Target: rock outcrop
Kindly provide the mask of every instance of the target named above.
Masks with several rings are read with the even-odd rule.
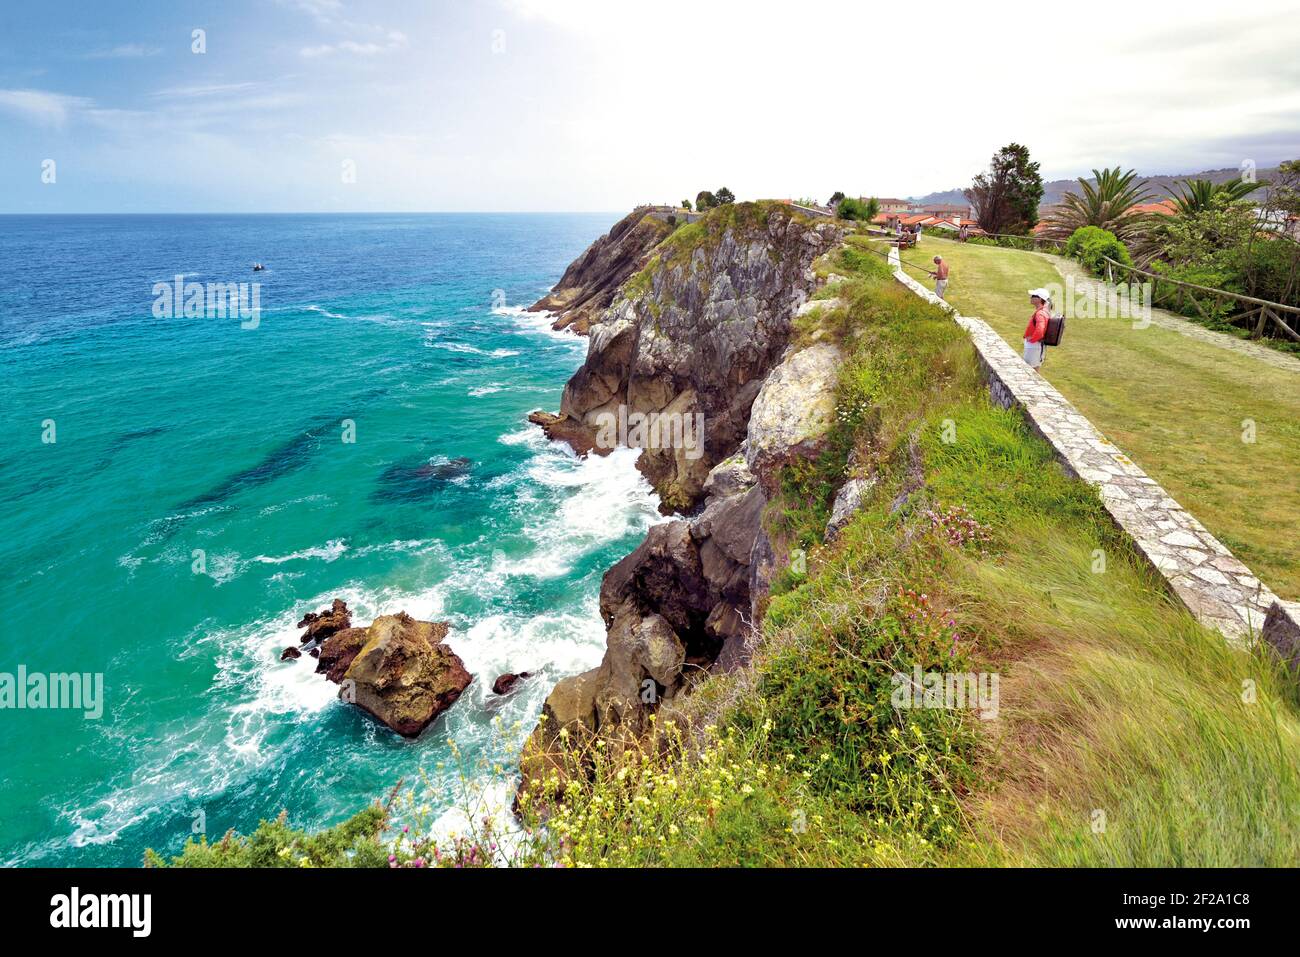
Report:
[[[365,641],[355,655],[342,678],[340,697],[367,711],[402,736],[415,737],[440,714],[454,703],[472,680],[460,659],[442,641],[448,630],[448,624],[415,620],[405,613],[378,617],[367,630]]]
[[[795,458],[819,455],[832,422],[841,355],[837,346],[821,340],[799,348],[790,345],[791,321],[815,284],[811,261],[840,241],[840,230],[831,223],[812,224],[780,206],[747,206],[706,216],[687,249],[674,237],[661,244],[647,268],[629,281],[591,329],[587,361],[566,386],[560,416],[535,415],[551,437],[568,440],[579,452],[606,451],[601,416],[673,412],[704,414],[703,454],[689,459],[678,449],[645,448],[637,464],[659,491],[664,509],[692,515],[652,527],[638,548],[607,571],[602,582],[599,607],[607,628],[607,652],[598,668],[560,680],[546,701],[543,719],[526,744],[521,761],[524,789],[537,779],[576,773],[575,752],[596,733],[613,748],[649,732],[649,715],[689,690],[695,677],[745,667],[751,659],[754,630],[774,571],[784,559],[763,528],[763,510],[779,486],[779,470]]]
[[[833,541],[852,518],[862,507],[870,491],[877,482],[874,478],[858,478],[850,478],[838,491],[832,505],[832,514],[826,526],[824,540],[828,542]]]
[[[308,629],[302,639],[318,655],[315,671],[340,686],[339,699],[355,704],[403,736],[414,737],[456,701],[472,680],[459,657],[443,643],[448,631],[448,623],[419,621],[404,613],[378,617],[367,627],[351,627],[351,617],[344,602],[336,598],[330,611],[305,616],[300,625]]]
[[[547,434],[569,441],[578,450],[604,449],[623,439],[644,449],[637,465],[657,489],[665,514],[695,510],[705,495],[703,483],[715,464],[734,453],[746,435],[752,406],[769,372],[779,363],[789,342],[792,318],[815,287],[812,260],[839,243],[843,231],[832,222],[812,223],[777,204],[744,204],[733,209],[720,209],[661,243],[645,268],[630,279],[591,328],[587,359],[565,388],[559,416],[546,422]],[[690,447],[680,442],[633,442],[620,435],[608,441],[610,423],[630,421],[634,416],[655,416],[680,428],[680,435],[698,438]],[[799,365],[797,375],[814,375],[816,361]],[[691,423],[699,423],[701,435],[690,436]]]
[[[505,695],[511,692],[520,681],[532,677],[530,672],[525,671],[517,674],[513,673],[506,673],[497,677],[493,683],[492,688],[493,692],[497,695]]]
[[[585,333],[603,310],[609,306],[621,285],[644,265],[651,251],[673,228],[647,207],[641,207],[622,219],[604,236],[597,240],[570,266],[549,294],[530,307],[530,311],[550,311],[558,313],[553,325],[556,330],[571,327],[576,332]]]
[[[331,608],[318,613],[307,613],[299,622],[297,627],[307,629],[299,639],[301,644],[314,647],[320,644],[336,632],[351,627],[351,616],[345,602],[340,599],[334,599]]]
[[[820,342],[786,356],[766,379],[752,407],[746,444],[746,463],[753,474],[760,477],[769,492],[773,491],[780,467],[796,456],[810,456],[831,425],[835,409],[835,392],[842,356],[838,347],[830,343]]]

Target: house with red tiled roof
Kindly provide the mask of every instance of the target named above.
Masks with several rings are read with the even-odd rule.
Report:
[[[1177,211],[1177,207],[1173,199],[1167,199],[1156,202],[1139,204],[1132,206],[1126,211],[1126,215],[1141,214],[1175,215]]]

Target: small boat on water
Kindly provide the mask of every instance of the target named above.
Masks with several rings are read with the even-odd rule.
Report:
[[[261,263],[254,263],[252,267],[253,271],[263,271],[266,267]]]

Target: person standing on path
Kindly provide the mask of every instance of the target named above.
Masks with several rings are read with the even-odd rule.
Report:
[[[1047,290],[1040,288],[1029,291],[1030,300],[1035,310],[1026,328],[1023,340],[1024,344],[1023,359],[1030,367],[1037,370],[1042,364],[1045,353],[1044,339],[1050,317],[1050,294]]]
[[[927,272],[936,279],[934,293],[939,298],[943,300],[949,274],[949,266],[941,257],[936,255],[932,258],[937,269]]]

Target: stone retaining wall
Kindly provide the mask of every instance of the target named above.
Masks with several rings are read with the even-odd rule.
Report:
[[[1152,565],[1166,578],[1173,592],[1202,623],[1217,629],[1233,642],[1249,643],[1259,633],[1282,651],[1290,643],[1293,655],[1300,629],[1300,603],[1282,602],[1166,491],[1110,442],[1065,398],[982,320],[957,314],[954,308],[904,272],[895,247],[889,254],[896,279],[923,298],[945,309],[970,336],[986,373],[992,398],[1004,407],[1021,407],[1031,425],[1053,448],[1066,471],[1097,487],[1106,509]]]

